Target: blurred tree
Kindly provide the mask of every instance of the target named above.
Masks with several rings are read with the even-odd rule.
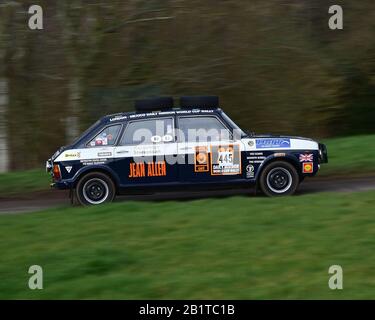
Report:
[[[9,85],[9,98],[6,119],[12,169],[39,166],[59,146],[66,143],[101,115],[132,109],[133,99],[157,95],[220,94],[223,108],[243,127],[254,131],[306,135],[318,138],[337,135],[373,132],[375,69],[375,45],[373,39],[375,28],[375,13],[372,0],[357,2],[346,0],[276,0],[262,1],[208,0],[204,2],[196,0],[80,0],[52,1],[42,0],[25,1],[3,0],[0,6],[0,75]],[[40,4],[44,10],[44,30],[32,31],[27,28],[27,9],[30,4]],[[328,9],[331,4],[343,5],[344,13],[344,30],[333,31],[328,28]],[[28,154],[28,162],[17,160]]]

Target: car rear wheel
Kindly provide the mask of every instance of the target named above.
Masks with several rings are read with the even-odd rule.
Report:
[[[289,195],[293,194],[296,190],[298,186],[299,182],[299,177],[297,171],[294,166],[287,162],[283,161],[275,161],[266,166],[262,172],[260,176],[259,185],[261,190],[265,195],[270,196],[276,196]]]
[[[115,186],[111,178],[107,175],[103,173],[99,172],[92,172],[82,177],[78,182],[76,188],[76,195],[78,202],[82,205],[96,205],[104,203],[112,202],[115,197],[116,191]]]

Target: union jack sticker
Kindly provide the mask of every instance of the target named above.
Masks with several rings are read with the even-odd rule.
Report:
[[[313,154],[300,154],[299,159],[300,162],[312,162],[313,160]]]

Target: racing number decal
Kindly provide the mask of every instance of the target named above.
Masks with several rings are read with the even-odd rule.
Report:
[[[230,145],[211,146],[211,175],[236,175],[241,174],[241,154],[239,145],[228,144]]]
[[[194,171],[197,172],[205,172],[209,171],[209,160],[208,151],[206,146],[199,146],[195,147],[195,152]]]
[[[233,148],[231,147],[219,147],[218,152],[218,161],[217,161],[220,166],[229,166],[233,165]]]

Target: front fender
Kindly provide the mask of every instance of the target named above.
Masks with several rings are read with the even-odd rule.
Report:
[[[82,175],[88,172],[94,171],[98,171],[107,173],[108,174],[112,177],[114,181],[116,186],[120,186],[120,179],[117,173],[109,167],[105,165],[89,165],[83,167],[78,170],[70,181],[69,181],[72,186],[75,187],[77,182]]]
[[[262,171],[266,165],[273,161],[279,160],[288,162],[295,166],[297,169],[299,165],[299,162],[296,156],[292,154],[284,153],[275,153],[266,157],[259,167],[256,173],[255,178],[257,180]]]

